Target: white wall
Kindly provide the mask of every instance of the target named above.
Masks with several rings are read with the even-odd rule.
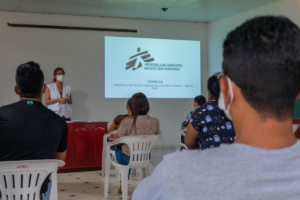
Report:
[[[207,65],[207,25],[202,23],[194,23],[124,19],[49,15],[5,12],[0,12],[0,106],[17,101],[18,97],[13,93],[15,71],[18,65],[30,61],[34,61],[39,63],[45,75],[45,82],[49,84],[52,80],[52,74],[54,69],[59,66],[63,67],[66,72],[67,83],[72,85],[73,107],[73,115],[72,119],[111,121],[116,115],[126,113],[125,106],[127,99],[104,99],[104,36],[123,36],[153,38],[180,39],[185,40],[197,40],[201,41],[201,58],[202,94],[207,95],[206,82],[208,72]],[[192,99],[150,99],[150,115],[159,118],[161,128],[163,135],[163,139],[157,144],[164,145],[169,145],[177,143],[174,135],[178,130],[182,121],[192,108]],[[46,29],[14,28],[8,27],[7,23],[39,24],[94,27],[135,29],[139,30],[137,34],[129,33],[95,32],[91,31],[58,30]]]
[[[209,76],[216,72],[221,71],[222,61],[222,48],[223,42],[229,32],[246,21],[247,20],[252,18],[256,16],[269,15],[278,15],[285,16],[291,19],[295,23],[300,27],[300,11],[299,13],[300,5],[300,0],[284,0],[274,3],[246,12],[236,15],[220,20],[214,22],[209,24],[209,31],[208,35],[209,47],[208,53],[209,57]]]

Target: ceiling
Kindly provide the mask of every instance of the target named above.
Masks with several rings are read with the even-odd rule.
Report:
[[[64,15],[94,16],[101,17],[135,18],[142,19],[167,20],[178,21],[203,22],[209,22],[217,20],[243,12],[271,3],[276,2],[281,0],[0,0],[0,11],[24,12],[31,13],[57,14]],[[165,12],[160,9],[164,7],[169,9]]]

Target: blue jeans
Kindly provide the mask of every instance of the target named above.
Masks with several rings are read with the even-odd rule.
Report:
[[[49,200],[51,192],[51,185],[52,183],[50,179],[48,186],[47,192],[42,194],[43,200]]]

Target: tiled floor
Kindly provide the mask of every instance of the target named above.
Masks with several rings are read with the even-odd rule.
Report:
[[[100,170],[98,171],[81,172],[71,173],[62,173],[58,174],[58,200],[97,200],[101,199],[104,200],[104,180],[100,175],[99,177]],[[111,200],[122,199],[122,195],[118,194],[118,189],[120,185],[120,182],[116,181],[116,177],[114,171],[115,170],[111,170],[110,182],[108,198]],[[151,162],[154,168],[156,167],[158,163],[162,160],[163,156],[164,155],[177,150],[174,147],[169,149],[153,149],[151,152]],[[135,175],[131,175],[129,181],[129,194],[128,192],[129,198],[132,194],[132,193],[137,185],[141,180],[139,172]]]

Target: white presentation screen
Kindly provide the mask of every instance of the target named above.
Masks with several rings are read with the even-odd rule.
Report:
[[[130,98],[134,93],[143,92],[149,98],[193,98],[201,93],[201,88],[200,51],[200,41],[177,40],[161,39],[138,38],[122,37],[115,37],[105,36],[105,98]]]

